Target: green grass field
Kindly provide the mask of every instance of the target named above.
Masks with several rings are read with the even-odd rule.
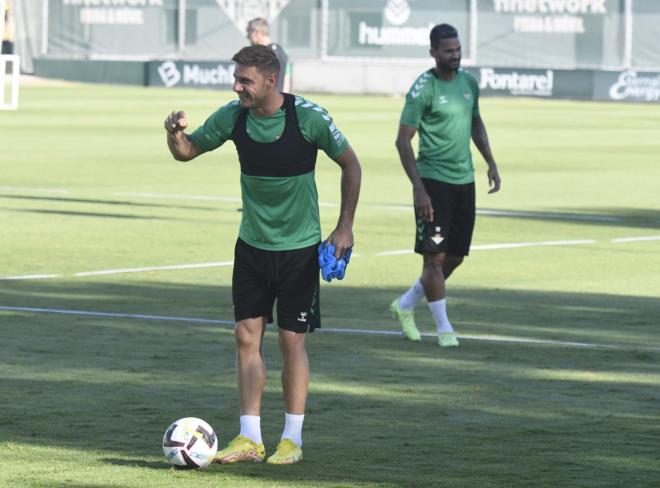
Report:
[[[476,154],[479,217],[470,258],[449,282],[449,316],[463,340],[456,351],[436,347],[429,312],[420,305],[417,319],[426,336],[420,345],[404,342],[386,308],[418,275],[421,261],[415,255],[395,253],[411,247],[414,229],[410,206],[411,191],[393,147],[402,98],[309,96],[328,109],[357,152],[363,165],[363,189],[355,226],[356,252],[345,281],[322,286],[323,330],[308,337],[312,379],[304,436],[305,462],[289,467],[263,465],[215,466],[196,472],[172,470],[161,455],[162,434],[171,421],[187,415],[204,418],[215,428],[222,444],[238,433],[238,411],[234,375],[230,264],[181,269],[183,265],[231,262],[240,216],[238,167],[232,143],[187,165],[174,162],[167,151],[162,122],[171,109],[185,109],[195,127],[215,108],[233,98],[230,92],[194,91],[55,84],[22,87],[20,111],[0,113],[0,486],[15,487],[427,487],[581,487],[658,486],[660,475],[660,146],[658,106],[519,99],[482,99],[481,106],[504,183],[500,194],[486,195],[485,165]],[[261,421],[267,452],[278,442],[283,421],[276,333],[265,335],[268,376]],[[340,172],[324,155],[316,166],[324,234],[330,233],[338,214]]]

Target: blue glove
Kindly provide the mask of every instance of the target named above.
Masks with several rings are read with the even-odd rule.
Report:
[[[335,251],[335,246],[331,243],[327,244],[323,242],[318,246],[318,257],[321,274],[324,280],[328,282],[335,278],[339,280],[343,279],[345,275],[347,265],[348,265],[352,251],[350,248],[340,259],[336,259],[334,255]]]

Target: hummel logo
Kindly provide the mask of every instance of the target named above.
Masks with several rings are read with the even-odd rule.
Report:
[[[307,320],[307,312],[300,312],[300,317],[297,318],[297,321],[302,322],[306,322]]]
[[[421,75],[413,86],[410,91],[410,96],[411,94],[412,98],[416,98],[420,94],[421,90],[427,82],[430,75],[427,71],[425,73]]]
[[[425,221],[423,219],[419,218],[418,217],[416,225],[417,235],[417,240],[421,242],[424,238]]]
[[[393,25],[402,25],[410,18],[411,10],[408,4],[407,0],[389,0],[385,8],[384,13],[387,20]]]
[[[444,104],[448,103],[448,101],[447,97],[442,95],[443,96],[439,96],[439,104]]]

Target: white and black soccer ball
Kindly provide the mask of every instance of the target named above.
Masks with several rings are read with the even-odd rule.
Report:
[[[186,417],[178,420],[171,424],[165,432],[163,440],[163,452],[168,461],[174,466],[188,468],[202,468],[210,464],[216,455],[218,444],[217,436],[211,426],[203,420],[192,417]]]

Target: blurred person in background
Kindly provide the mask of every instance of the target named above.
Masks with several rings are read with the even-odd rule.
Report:
[[[4,0],[4,19],[3,17],[4,26],[2,40],[1,54],[14,54],[14,34],[13,17],[12,6],[13,0]]]
[[[246,28],[247,38],[251,45],[263,45],[269,47],[275,54],[280,64],[280,69],[277,81],[277,91],[288,93],[291,88],[291,67],[288,56],[282,46],[273,42],[270,36],[270,27],[268,21],[263,18],[259,17],[249,21]]]

